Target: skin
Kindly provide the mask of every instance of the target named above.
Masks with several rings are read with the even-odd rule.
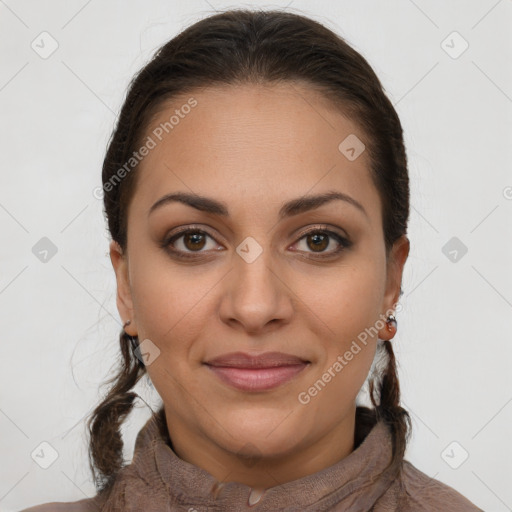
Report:
[[[267,488],[309,475],[340,461],[354,450],[355,399],[369,372],[375,354],[377,335],[368,338],[366,346],[305,406],[296,397],[311,387],[364,330],[373,325],[398,302],[403,269],[410,248],[406,236],[397,241],[386,259],[379,194],[370,177],[367,151],[351,162],[337,148],[350,133],[366,141],[364,133],[317,92],[303,84],[213,86],[165,104],[147,130],[147,135],[193,95],[198,104],[140,163],[136,189],[128,210],[127,249],[124,254],[116,242],[111,243],[110,254],[117,281],[117,305],[123,321],[132,320],[126,332],[156,345],[161,353],[146,369],[163,402],[173,448],[180,458],[204,469],[220,481],[237,481],[256,488]],[[288,352],[311,362],[307,368],[279,388],[254,394],[227,387],[202,362],[233,350],[257,354],[268,351]],[[367,214],[345,201],[333,201],[313,210],[279,221],[277,212],[284,201],[333,190],[348,194],[362,204]],[[148,217],[149,208],[164,195],[178,191],[199,193],[225,203],[231,216],[225,218],[175,202],[156,210]],[[209,234],[187,242],[186,236],[175,240],[174,247],[197,258],[189,261],[174,258],[160,243],[177,228],[193,224]],[[333,256],[340,243],[330,236],[319,249],[303,231],[325,225],[352,243]],[[264,251],[250,264],[235,251],[247,236],[254,238]],[[391,339],[385,325],[377,334],[382,339]]]

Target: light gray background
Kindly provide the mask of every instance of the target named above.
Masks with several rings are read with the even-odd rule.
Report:
[[[88,469],[84,419],[107,390],[99,387],[116,363],[120,322],[115,302],[115,284],[100,201],[92,193],[101,184],[100,171],[106,145],[131,76],[150,58],[155,49],[194,21],[230,6],[280,7],[311,16],[346,38],[373,66],[397,108],[405,130],[410,167],[412,209],[409,232],[412,248],[405,272],[395,348],[399,362],[403,401],[413,417],[413,437],[405,457],[425,473],[450,485],[488,512],[512,510],[512,450],[511,446],[512,394],[510,363],[512,359],[512,180],[511,163],[512,79],[512,0],[452,1],[301,1],[226,3],[219,0],[169,1],[0,1],[0,126],[1,154],[0,221],[1,228],[0,303],[2,346],[0,365],[0,511],[14,511],[40,502],[77,500],[95,494]],[[151,412],[141,399],[126,425],[126,456],[131,458],[135,436]],[[42,469],[30,456],[43,441],[50,443],[59,456],[48,469]],[[43,60],[30,45],[41,44],[42,31],[47,31],[60,45],[52,55]],[[32,251],[43,236],[57,246],[57,253],[44,263]],[[154,409],[161,402],[146,380],[136,389]],[[455,236],[468,252],[445,255],[442,247]],[[455,58],[466,40],[470,47]]]

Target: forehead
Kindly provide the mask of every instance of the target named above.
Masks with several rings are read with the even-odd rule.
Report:
[[[254,85],[218,86],[195,90],[161,105],[146,129],[144,140],[151,138],[153,147],[142,160],[137,170],[137,184],[131,206],[141,214],[147,214],[152,204],[165,194],[176,191],[191,192],[216,198],[242,210],[244,205],[251,207],[256,203],[277,209],[286,199],[335,189],[350,195],[363,204],[370,217],[380,218],[380,199],[370,176],[368,155],[365,150],[355,159],[349,159],[339,146],[344,140],[367,142],[365,135],[355,122],[346,117],[318,92],[302,84],[283,83],[276,85]]]

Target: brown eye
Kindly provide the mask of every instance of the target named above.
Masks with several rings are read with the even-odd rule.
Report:
[[[309,248],[313,249],[313,251],[322,251],[326,249],[329,245],[329,236],[325,234],[314,233],[306,236],[308,241],[307,243]]]
[[[205,244],[205,234],[198,232],[194,232],[192,233],[188,233],[183,236],[183,243],[187,249],[192,250],[190,251],[195,251],[199,250],[203,248]]]
[[[319,229],[317,228],[303,234],[299,241],[299,245],[304,240],[305,249],[299,248],[300,252],[305,252],[320,257],[327,257],[336,256],[337,254],[350,246],[351,242],[337,233],[326,229]],[[331,242],[334,240],[335,243]]]
[[[164,248],[175,256],[184,258],[198,256],[207,251],[204,248],[208,249],[208,239],[213,240],[213,239],[209,234],[202,230],[195,228],[189,228],[179,232],[164,240],[161,245]],[[216,245],[217,244],[213,243],[210,249],[215,249]]]

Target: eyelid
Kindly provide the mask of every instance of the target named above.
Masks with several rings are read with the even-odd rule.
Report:
[[[298,234],[294,235],[299,237],[299,239],[313,232],[313,233],[317,231],[321,231],[334,234],[338,236],[348,242],[350,241],[348,236],[345,231],[338,227],[333,225],[319,223],[321,224],[314,225],[313,227],[309,227],[303,230],[299,230]],[[343,233],[337,232],[341,230]]]

